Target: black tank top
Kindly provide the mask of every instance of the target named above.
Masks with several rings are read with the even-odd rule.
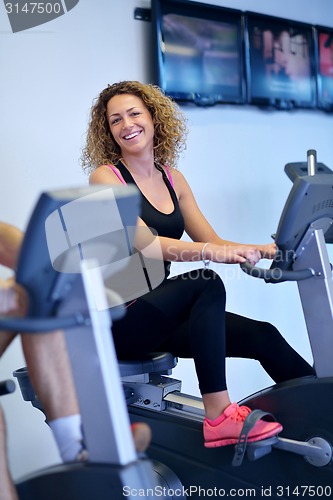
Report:
[[[184,220],[181,212],[176,194],[164,170],[155,164],[156,168],[161,172],[164,181],[169,191],[174,206],[174,210],[170,214],[166,214],[156,209],[140,191],[142,200],[141,213],[141,217],[145,224],[156,231],[159,236],[167,237],[176,239],[180,239],[182,237],[184,230]],[[131,183],[137,186],[134,179],[129,171],[120,160],[116,165],[126,183]],[[170,262],[165,262],[166,275],[169,275],[170,266]]]

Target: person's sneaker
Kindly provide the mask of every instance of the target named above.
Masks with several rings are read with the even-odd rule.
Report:
[[[205,442],[204,445],[209,448],[229,445],[237,443],[245,420],[251,411],[247,406],[240,406],[236,403],[233,403],[226,408],[220,417],[214,420],[210,420],[205,417],[203,428]],[[247,442],[254,442],[274,436],[283,430],[283,426],[277,422],[270,422],[260,419],[249,432]]]

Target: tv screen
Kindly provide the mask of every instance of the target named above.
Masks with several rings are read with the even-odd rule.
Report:
[[[317,73],[318,95],[318,107],[329,111],[333,111],[333,29],[321,27],[317,27],[316,31],[317,37]]]
[[[244,103],[246,98],[243,47],[242,15],[240,11],[186,0],[152,0],[152,12],[154,60],[156,70],[155,81],[169,96],[178,101],[191,101],[198,105],[211,105],[219,103]]]
[[[264,15],[250,13],[246,13],[246,30],[247,34],[246,43],[248,96],[249,103],[272,106],[281,109],[302,108],[312,108],[316,106],[316,89],[313,29],[310,25]]]

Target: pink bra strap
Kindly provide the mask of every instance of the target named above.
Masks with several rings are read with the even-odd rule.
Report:
[[[113,165],[109,164],[105,166],[107,166],[111,169],[122,183],[122,184],[126,185],[126,182],[118,171]],[[174,184],[170,168],[166,165],[165,167],[165,171],[167,175],[169,181],[172,187],[174,188]]]
[[[122,184],[126,185],[126,183],[122,176],[121,175],[113,165],[107,164],[109,165],[105,165],[107,166],[112,170],[121,182]]]
[[[170,168],[166,165],[165,166],[165,170],[170,183],[173,188],[174,188],[174,184]]]

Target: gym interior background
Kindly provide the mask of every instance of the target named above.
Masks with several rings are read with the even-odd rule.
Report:
[[[38,195],[43,190],[87,184],[87,178],[82,172],[78,161],[83,144],[89,110],[93,99],[109,83],[125,79],[134,79],[149,83],[151,77],[150,22],[134,20],[134,7],[150,8],[150,0],[80,0],[76,7],[56,20],[32,29],[12,34],[4,7],[0,7],[1,101],[1,175],[0,218],[24,229]],[[269,111],[250,106],[218,105],[207,109],[188,105],[184,109],[189,119],[190,131],[187,149],[180,163],[206,216],[224,238],[242,242],[269,242],[271,234],[275,232],[280,214],[292,184],[283,171],[285,163],[305,161],[307,149],[317,149],[318,160],[333,168],[333,116],[317,110]],[[296,283],[269,285],[246,276],[235,266],[214,266],[226,281],[229,310],[274,323],[297,350],[311,362],[311,357]],[[1,400],[8,423],[8,442],[10,466],[15,480],[25,474],[60,461],[53,439],[42,414],[23,401],[19,390]],[[330,0],[318,0],[314,2],[269,0],[200,0],[209,3],[283,17],[293,20],[333,27],[333,12]],[[234,359],[227,362],[228,382],[232,399],[238,400],[272,383],[256,361]],[[0,380],[10,377],[13,370],[24,365],[20,344],[17,339],[0,362]],[[199,395],[192,361],[182,360],[174,372],[175,376],[183,380],[183,391]],[[177,263],[174,272],[183,271],[183,265]],[[1,268],[1,277],[8,275]]]

